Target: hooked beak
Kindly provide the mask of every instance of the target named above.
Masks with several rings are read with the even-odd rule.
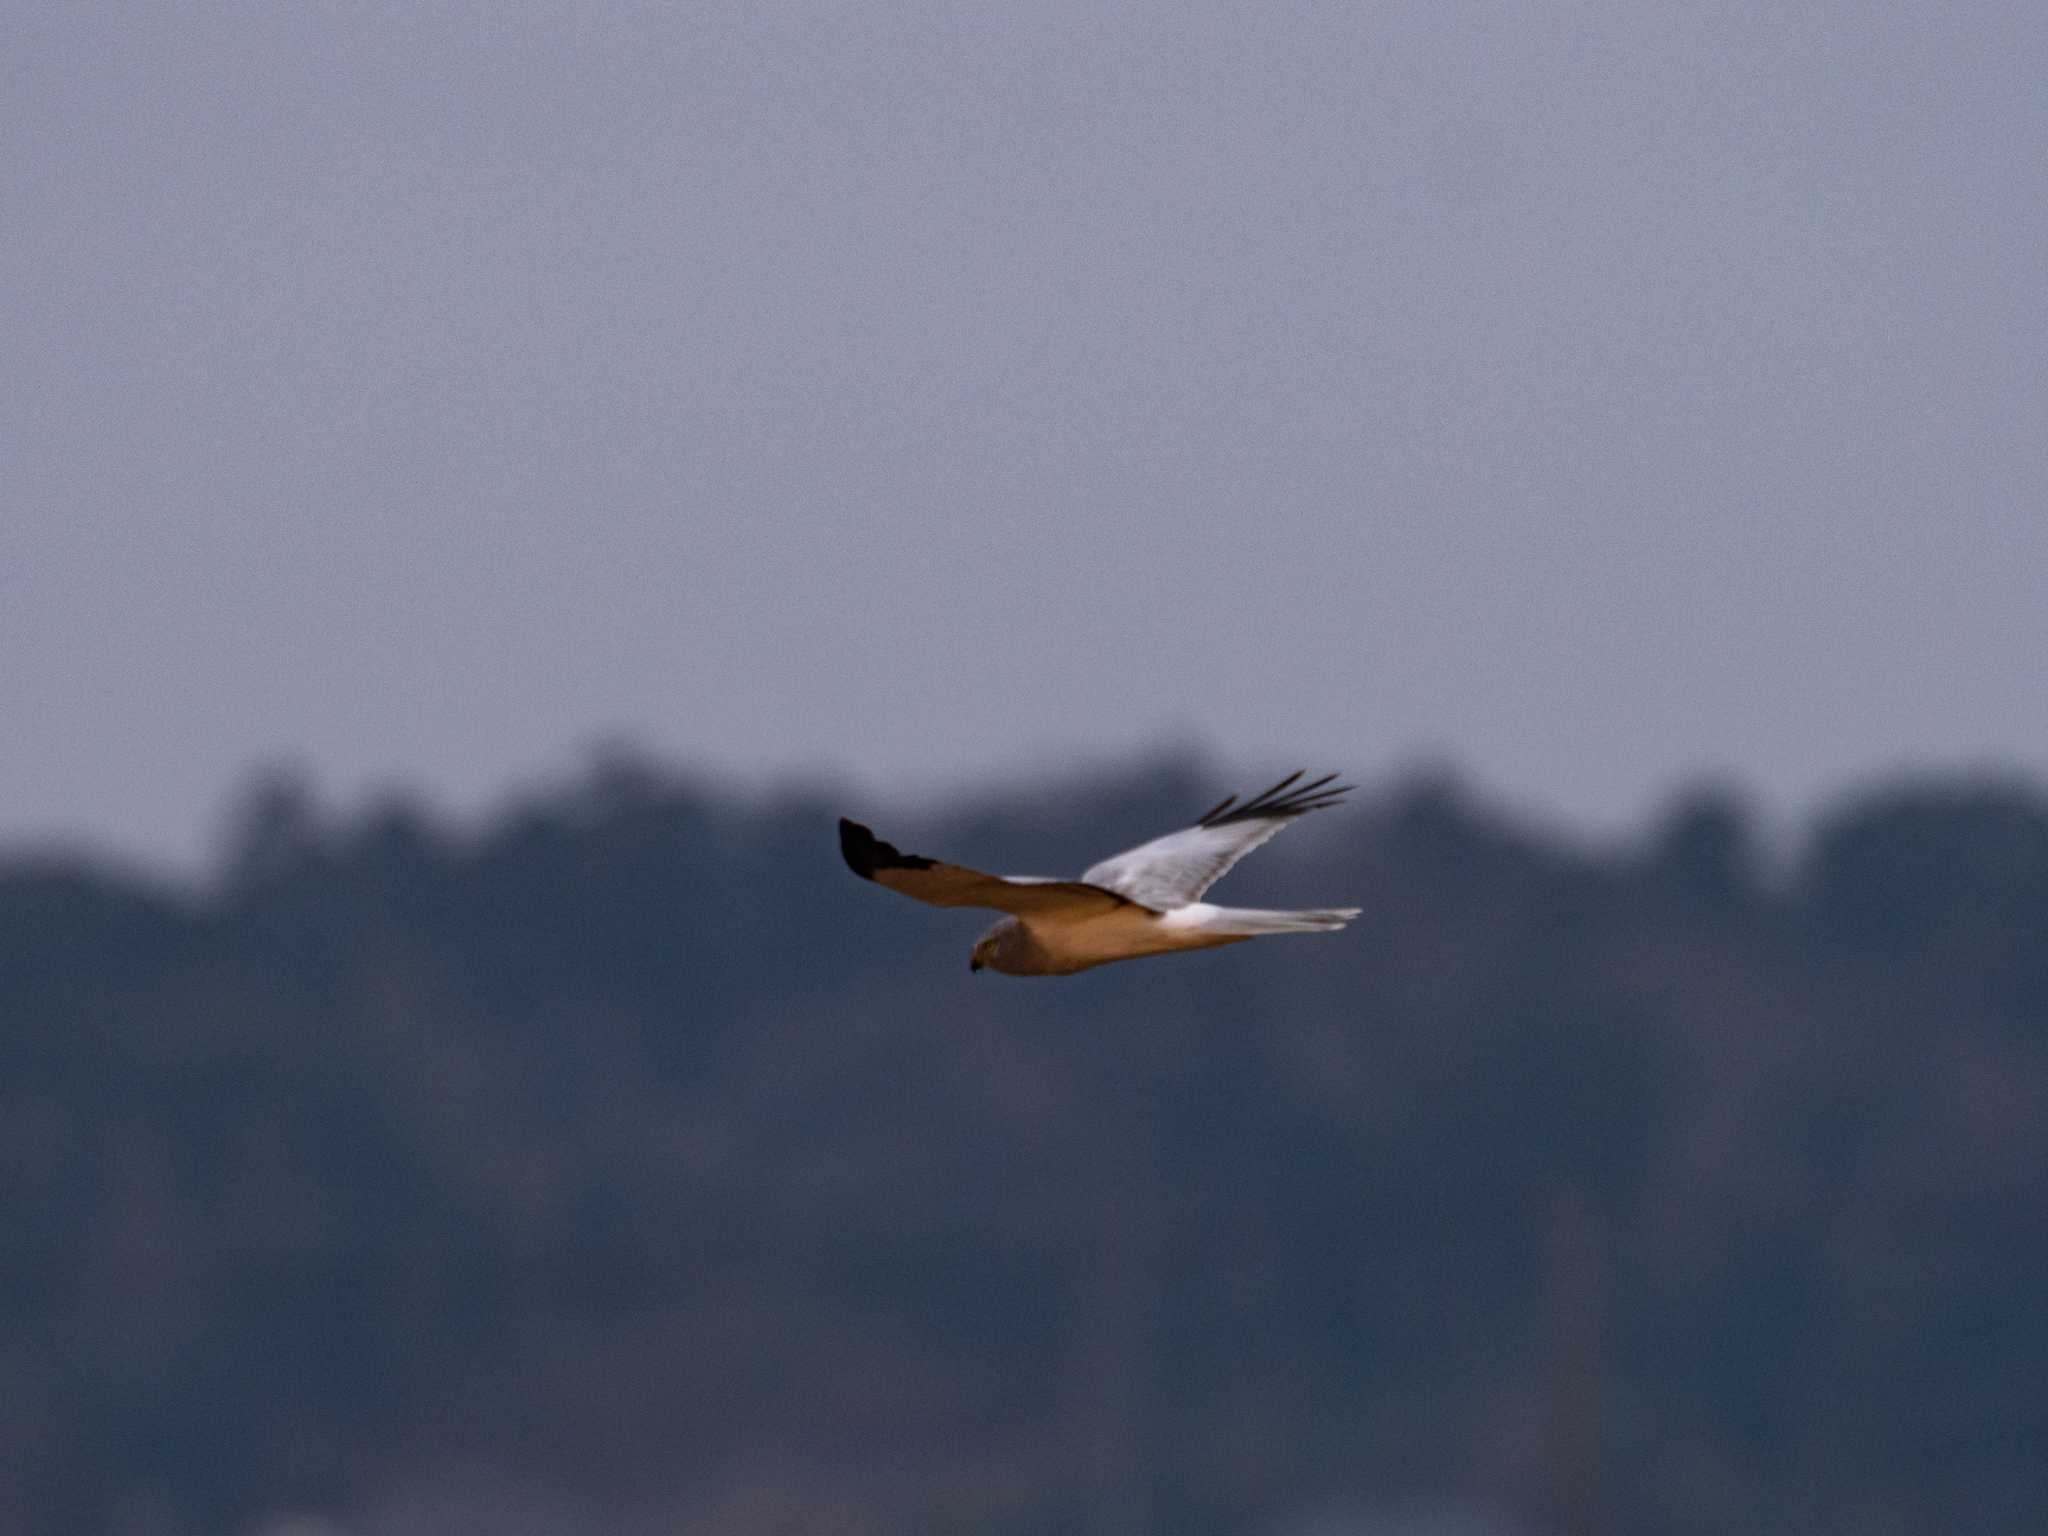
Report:
[[[983,963],[978,956],[970,957],[970,972],[979,972],[983,967]]]

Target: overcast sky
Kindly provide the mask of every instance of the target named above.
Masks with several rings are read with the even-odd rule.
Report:
[[[68,836],[160,860],[191,860],[254,764],[299,760],[340,803],[400,783],[467,813],[615,738],[719,775],[836,781],[873,806],[1181,744],[1230,773],[1306,763],[1374,777],[1432,759],[1563,823],[1625,828],[1700,773],[1728,773],[1787,811],[1897,767],[1985,763],[2048,771],[2048,15],[2039,3],[1522,3],[542,4],[6,5],[0,243],[9,388],[0,397],[0,845]]]

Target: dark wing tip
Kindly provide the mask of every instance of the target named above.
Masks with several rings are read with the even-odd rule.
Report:
[[[863,878],[873,880],[875,868],[880,867],[878,855],[882,847],[869,828],[842,816],[839,822],[839,836],[842,855],[849,868]]]
[[[893,846],[876,838],[869,828],[842,816],[839,822],[840,845],[843,857],[853,872],[865,879],[874,880],[878,871],[892,869],[924,869],[932,867],[932,860],[913,855],[905,855]]]
[[[1215,826],[1251,819],[1287,819],[1337,804],[1354,786],[1333,783],[1338,778],[1334,772],[1297,786],[1305,770],[1298,770],[1241,805],[1233,805],[1237,797],[1231,796],[1198,820],[1197,825]]]

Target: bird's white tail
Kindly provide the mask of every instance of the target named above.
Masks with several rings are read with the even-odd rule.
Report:
[[[1285,910],[1246,909],[1211,906],[1199,925],[1207,932],[1248,936],[1287,933],[1328,932],[1340,930],[1361,911],[1357,908],[1337,908]]]

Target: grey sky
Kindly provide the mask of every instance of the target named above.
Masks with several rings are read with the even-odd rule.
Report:
[[[1369,775],[1436,757],[1521,803],[1594,826],[1637,819],[1682,777],[1726,769],[1785,806],[1897,766],[1986,761],[2048,769],[2048,8],[2022,3],[1119,4],[364,4],[7,7],[0,252],[11,385],[0,405],[0,843],[67,834],[154,856],[188,858],[254,762],[297,757],[339,798],[402,782],[466,810],[612,736],[722,772],[830,779],[903,798],[1178,741],[1236,769],[1324,762]]]

